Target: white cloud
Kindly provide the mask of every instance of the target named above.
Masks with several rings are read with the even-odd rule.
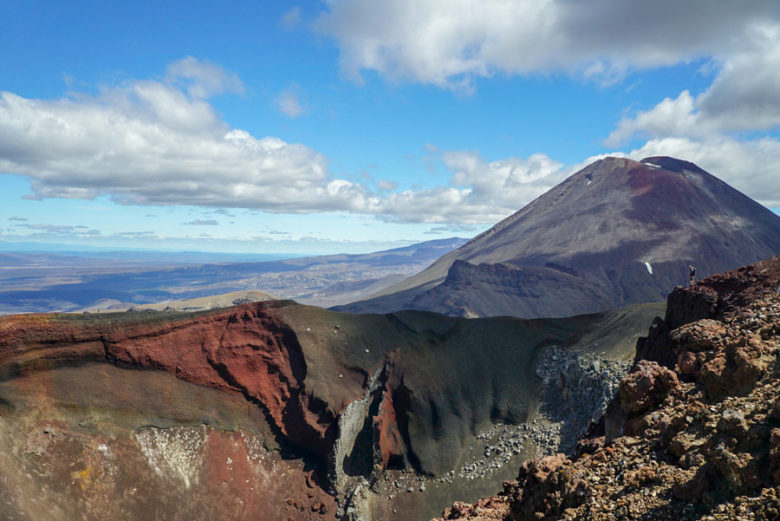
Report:
[[[719,129],[725,130],[766,129],[780,126],[780,43],[780,25],[756,25],[750,33],[750,39],[742,46],[726,54],[720,71],[712,86],[697,99],[697,107],[704,116],[713,120]]]
[[[473,235],[478,229],[477,227],[470,225],[464,225],[455,224],[451,225],[434,226],[423,234],[428,235],[459,234]]]
[[[490,223],[513,212],[555,184],[560,177],[561,165],[542,154],[488,162],[476,152],[444,152],[440,158],[453,175],[449,186],[423,190],[394,191],[399,185],[384,179],[377,184],[382,197],[356,182],[336,178],[329,172],[326,158],[306,145],[287,143],[275,137],[256,138],[244,130],[232,128],[220,118],[204,95],[228,89],[232,76],[212,64],[201,64],[188,58],[169,67],[168,81],[134,81],[123,86],[102,89],[98,96],[81,95],[53,100],[28,99],[9,92],[0,93],[0,172],[29,176],[32,192],[30,198],[59,198],[90,199],[104,194],[123,204],[146,205],[186,205],[219,208],[241,208],[290,213],[341,211],[374,215],[388,221],[447,223]],[[175,78],[187,78],[186,85]],[[207,224],[203,220],[188,224]]]
[[[212,64],[203,65],[186,58],[169,67],[165,81],[133,81],[118,87],[102,88],[97,96],[75,95],[54,100],[28,99],[9,92],[0,92],[0,173],[23,175],[30,179],[32,198],[93,198],[104,194],[123,204],[150,205],[186,205],[217,208],[243,208],[286,213],[347,212],[371,215],[394,222],[457,224],[491,224],[511,214],[556,184],[579,165],[567,167],[543,154],[494,160],[485,159],[476,151],[444,151],[426,145],[430,161],[440,161],[451,174],[449,185],[420,190],[402,189],[387,179],[377,182],[378,194],[356,182],[336,178],[329,170],[325,156],[302,144],[292,144],[274,137],[256,137],[241,129],[231,128],[218,114],[205,95],[236,90],[241,81]],[[701,119],[704,113],[713,122],[715,109],[698,107],[699,100],[686,92],[643,118],[636,117],[636,128],[651,134],[652,140],[627,155],[638,159],[650,155],[670,155],[691,160],[765,204],[780,207],[780,184],[773,165],[780,165],[780,144],[770,137],[746,143],[710,130],[694,136],[662,136],[677,124],[680,133],[690,132],[698,125],[676,117],[680,113]]]
[[[636,135],[648,136],[669,135],[684,135],[709,133],[712,129],[705,129],[703,125],[699,125],[699,114],[694,112],[695,100],[686,89],[676,99],[666,98],[656,105],[652,110],[641,112],[633,117],[623,119],[618,123],[617,127],[604,142],[610,146],[617,146]]]
[[[407,222],[482,224],[495,222],[514,212],[561,181],[565,175],[563,165],[542,154],[535,154],[526,159],[520,158],[511,158],[489,162],[483,159],[477,151],[451,151],[442,153],[442,160],[452,175],[450,186],[417,191],[407,190],[390,194],[381,203],[378,211],[389,219]]]
[[[32,187],[31,198],[92,198],[105,193],[120,203],[253,208],[281,212],[308,212],[328,210],[352,210],[372,204],[371,194],[360,185],[334,178],[328,172],[326,158],[305,145],[287,143],[275,137],[257,138],[240,129],[231,129],[202,95],[226,89],[235,83],[229,74],[210,64],[200,64],[186,58],[170,66],[168,74],[191,80],[186,86],[174,81],[135,81],[120,87],[103,88],[98,96],[81,95],[53,100],[28,99],[9,92],[0,92],[0,172],[28,176]]]
[[[219,225],[219,222],[213,219],[197,219],[195,220],[189,221],[181,224],[187,225],[200,226],[215,226]]]
[[[756,23],[779,20],[780,4],[771,1],[743,2],[719,2],[716,7],[708,0],[637,2],[614,0],[596,0],[589,2],[573,0],[401,0],[390,2],[379,0],[329,0],[327,11],[314,23],[317,30],[336,39],[340,52],[341,67],[346,75],[358,80],[365,69],[395,80],[406,80],[453,88],[468,88],[473,78],[490,76],[496,73],[523,74],[563,71],[602,81],[612,81],[630,69],[663,66],[701,57],[716,56],[739,45],[748,30]]]
[[[735,131],[754,130],[770,130],[780,126],[780,26],[754,26],[748,40],[740,47],[724,55],[721,67],[712,85],[699,96],[694,97],[685,89],[676,99],[666,98],[651,109],[623,119],[606,140],[607,145],[615,146],[635,136],[655,138],[660,137],[706,137]]]
[[[65,225],[43,224],[25,224],[16,226],[32,230],[31,236],[59,236],[88,237],[101,235],[99,231],[82,225]]]
[[[275,98],[275,103],[278,110],[284,114],[292,118],[296,118],[302,114],[304,110],[303,106],[299,98],[298,87],[294,84],[286,88]]]
[[[243,93],[245,88],[238,76],[209,61],[195,59],[194,57],[189,56],[172,63],[167,67],[167,77],[169,81],[186,86],[191,98],[207,98],[213,95],[226,92]]]

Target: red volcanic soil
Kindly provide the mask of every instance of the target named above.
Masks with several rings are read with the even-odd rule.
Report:
[[[275,316],[279,303],[253,303],[220,311],[162,321],[153,314],[107,315],[96,320],[89,316],[55,315],[21,315],[0,318],[0,366],[6,378],[48,368],[100,360],[133,367],[166,371],[185,381],[243,395],[263,406],[272,422],[286,438],[324,458],[332,442],[335,415],[317,403],[312,403],[309,395],[301,392],[307,367],[293,332]]]
[[[394,370],[399,353],[395,352],[388,357],[389,361],[386,371],[390,373],[384,385],[384,393],[377,412],[373,419],[374,438],[376,439],[376,451],[378,455],[378,461],[382,468],[390,468],[392,458],[402,458],[404,454],[404,444],[398,423],[399,413],[396,409],[393,398],[394,390],[401,387],[397,374]]]
[[[656,214],[659,206],[651,207],[642,204],[645,200],[656,201],[656,204],[662,200],[665,206],[682,210],[699,201],[693,185],[677,173],[650,167],[641,163],[628,171],[629,185],[635,206],[639,205],[644,206],[647,211]]]

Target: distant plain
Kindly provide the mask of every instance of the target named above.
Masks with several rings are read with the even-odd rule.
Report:
[[[261,291],[279,298],[291,298],[303,303],[325,306],[341,304],[369,295],[423,269],[439,257],[464,243],[465,239],[453,238],[420,243],[407,247],[372,253],[300,257],[267,255],[211,254],[194,252],[124,251],[40,252],[29,251],[0,252],[0,314],[31,312],[59,312],[120,310],[165,301],[190,299],[236,292]]]

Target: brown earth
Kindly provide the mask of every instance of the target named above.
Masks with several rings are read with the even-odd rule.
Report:
[[[516,481],[505,482],[503,493],[471,504],[457,503],[444,511],[444,519],[559,520],[780,520],[780,274],[780,256],[741,269],[708,278],[692,287],[677,287],[669,297],[666,319],[654,322],[648,338],[640,340],[633,372],[621,382],[619,393],[610,406],[604,422],[580,441],[578,452],[572,455],[559,454],[523,463]]]

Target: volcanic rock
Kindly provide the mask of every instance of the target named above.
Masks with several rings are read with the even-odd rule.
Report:
[[[667,319],[655,323],[650,332],[655,348],[638,354],[632,373],[625,378],[605,420],[623,421],[626,434],[616,437],[606,444],[582,443],[590,448],[567,460],[562,456],[526,462],[521,468],[517,482],[507,484],[500,494],[490,499],[498,506],[494,512],[502,520],[672,520],[780,520],[780,360],[780,255],[734,271],[705,279],[692,288],[677,288],[669,297]],[[675,359],[664,355],[662,347],[669,352],[708,353],[711,357],[698,375],[675,366],[668,369],[654,360],[645,360],[641,355],[656,355],[663,361]],[[472,509],[458,519],[491,519]],[[721,359],[720,371],[705,372],[708,363]],[[679,306],[693,303],[688,311]]]
[[[678,386],[679,382],[675,373],[653,362],[645,360],[640,360],[632,373],[622,380],[619,387],[620,404],[623,411],[631,415],[635,415],[655,407],[663,401],[670,391]]]

